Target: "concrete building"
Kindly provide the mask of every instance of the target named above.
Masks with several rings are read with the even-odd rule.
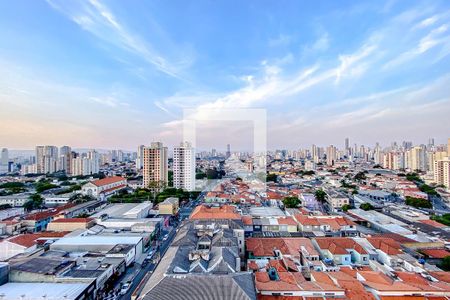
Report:
[[[70,147],[68,146],[63,146],[60,148],[59,157],[59,169],[65,171],[66,174],[72,174],[71,169],[72,163],[71,165],[72,157],[72,151]]]
[[[8,169],[9,158],[8,149],[4,148],[1,150],[0,163],[0,173],[7,173],[9,168]]]
[[[92,218],[60,218],[52,221],[48,224],[47,229],[47,230],[52,231],[60,231],[65,232],[63,231],[70,232],[79,229],[87,229],[95,225],[95,220]]]
[[[175,188],[180,188],[189,191],[195,191],[195,174],[196,176],[195,167],[196,169],[195,160],[195,150],[190,143],[186,142],[185,143],[181,143],[179,147],[174,147],[173,162],[173,183]]]
[[[109,218],[120,219],[139,219],[146,218],[149,214],[149,213],[153,206],[151,202],[148,201],[140,203],[130,203],[112,204],[99,211],[90,217],[97,219],[99,221],[103,219]]]
[[[175,215],[178,213],[179,207],[179,199],[175,197],[169,197],[162,202],[158,204],[159,210],[159,214],[162,215]]]
[[[165,148],[161,142],[153,142],[150,147],[144,147],[143,152],[143,186],[146,187],[152,182],[155,182],[164,184],[168,184],[168,151],[166,146]]]
[[[326,160],[326,164],[329,166],[333,166],[335,164],[337,157],[337,150],[335,146],[331,145],[327,147],[326,157],[327,156]]]
[[[137,150],[136,165],[136,170],[138,171],[142,169],[143,165],[143,159],[144,145],[140,145]]]
[[[450,158],[446,157],[448,158],[442,160],[438,160],[434,162],[434,182],[439,185],[443,185],[448,189],[450,189]]]
[[[12,282],[0,286],[0,294],[2,299],[22,299],[31,300],[54,299],[77,300],[94,299],[94,288],[92,284],[82,283],[10,283]]]
[[[50,146],[36,146],[36,165],[37,173],[42,173],[46,174],[49,173],[53,173],[59,170],[59,165],[58,148],[55,146]]]
[[[100,157],[98,153],[94,150],[90,150],[87,154],[79,155],[81,154],[72,154],[71,169],[71,176],[82,176],[91,175],[99,173],[100,161]]]

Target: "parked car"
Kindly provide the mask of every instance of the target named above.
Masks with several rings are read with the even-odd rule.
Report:
[[[121,288],[120,293],[120,295],[125,295],[127,293],[131,286],[131,283],[129,282],[125,283],[124,283]]]

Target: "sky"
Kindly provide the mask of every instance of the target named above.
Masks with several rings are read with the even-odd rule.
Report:
[[[269,149],[296,149],[314,144],[342,146],[347,136],[351,142],[371,146],[378,142],[387,145],[394,141],[408,140],[420,145],[435,137],[436,143],[445,143],[450,136],[450,4],[448,0],[425,1],[404,0],[392,1],[282,1],[254,0],[240,1],[174,0],[168,1],[70,0],[0,1],[0,146],[15,149],[30,149],[39,144],[95,148],[136,149],[138,145],[160,140],[171,147],[183,139],[184,109],[196,109],[203,112],[220,109],[264,109],[267,116],[267,145]],[[213,120],[197,126],[198,144],[205,148],[224,149],[229,142],[234,149],[245,148],[253,143],[255,128],[246,120],[236,122]]]

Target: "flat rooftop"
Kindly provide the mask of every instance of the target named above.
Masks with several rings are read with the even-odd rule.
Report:
[[[6,283],[0,287],[0,295],[3,295],[3,299],[22,299],[31,300],[54,299],[59,299],[74,300],[82,293],[86,290],[89,285],[82,283]]]

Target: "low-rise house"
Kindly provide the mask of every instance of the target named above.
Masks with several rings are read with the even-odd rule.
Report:
[[[343,237],[339,238],[315,238],[312,242],[320,252],[324,260],[331,260],[334,264],[339,265],[368,265],[370,260],[369,253],[358,243],[354,239]]]
[[[293,216],[297,222],[299,227],[299,231],[304,232],[312,232],[319,236],[323,235],[330,236],[357,236],[358,232],[356,228],[356,224],[348,218],[340,216],[329,216],[325,215],[317,216],[310,216],[301,214],[297,214]]]
[[[325,190],[326,194],[326,202],[331,211],[341,211],[343,205],[349,205],[349,197],[344,194],[333,189],[327,189]]]

